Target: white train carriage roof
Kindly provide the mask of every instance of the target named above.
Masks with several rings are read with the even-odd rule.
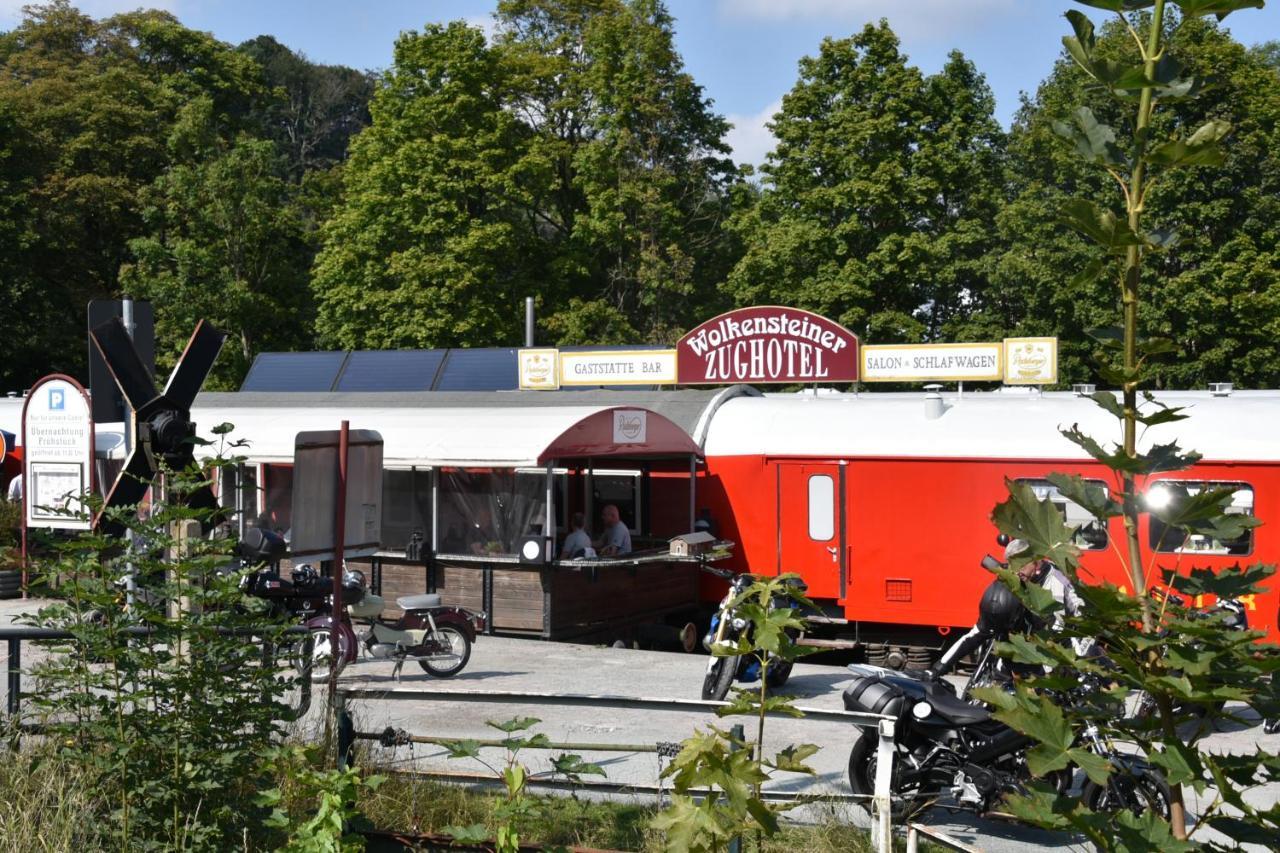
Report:
[[[1081,460],[1090,458],[1082,449],[1062,436],[1058,429],[1078,424],[1085,433],[1105,442],[1120,441],[1119,423],[1089,399],[1070,392],[1040,393],[1023,389],[1004,389],[998,392],[943,393],[944,411],[937,418],[927,415],[925,394],[866,392],[860,394],[812,393],[737,396],[724,401],[706,423],[702,447],[707,457],[750,455],[854,457],[928,457]],[[1236,391],[1222,397],[1206,392],[1159,392],[1155,398],[1166,405],[1187,407],[1188,420],[1156,426],[1140,434],[1139,449],[1176,440],[1181,448],[1199,451],[1207,460],[1280,461],[1280,391]]]
[[[199,434],[210,439],[212,428],[223,422],[235,426],[229,437],[248,440],[248,448],[232,451],[255,462],[286,463],[292,460],[297,432],[336,429],[345,418],[353,429],[374,429],[384,439],[384,464],[388,467],[521,467],[541,465],[552,459],[593,456],[667,457],[701,455],[689,434],[708,394],[691,397],[678,393],[432,392],[410,393],[201,393],[191,411]],[[647,420],[643,439],[631,438],[619,444],[613,440],[613,410],[645,411]],[[217,444],[202,449],[206,453],[216,452]]]

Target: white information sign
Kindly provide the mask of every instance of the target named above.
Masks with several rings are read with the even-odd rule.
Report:
[[[676,350],[632,350],[628,351],[585,351],[560,353],[560,385],[639,385],[672,384],[676,383]]]
[[[38,381],[31,391],[24,406],[23,419],[25,521],[28,527],[86,530],[92,526],[84,498],[92,490],[93,454],[93,425],[87,396],[80,385],[67,377],[51,376]]]
[[[1003,352],[1001,343],[961,343],[956,344],[900,345],[863,345],[861,353],[861,380],[866,382],[959,381],[989,381],[1002,379]]]
[[[1013,385],[1052,384],[1058,382],[1058,341],[1056,337],[1029,337],[1004,339],[1004,383]]]
[[[613,412],[613,442],[620,444],[643,444],[647,438],[647,412],[642,410],[634,410],[618,409]]]

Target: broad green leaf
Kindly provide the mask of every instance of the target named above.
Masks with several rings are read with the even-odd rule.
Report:
[[[1126,222],[1115,215],[1112,211],[1103,209],[1090,201],[1082,199],[1073,199],[1066,202],[1062,207],[1059,214],[1059,221],[1075,229],[1084,235],[1092,239],[1109,252],[1113,254],[1122,254],[1131,246],[1140,245],[1143,240],[1131,230]]]
[[[1013,538],[1024,538],[1031,546],[1029,553],[1014,558],[1010,568],[1016,568],[1036,558],[1048,559],[1072,573],[1078,565],[1080,550],[1074,541],[1075,527],[1066,525],[1062,515],[1050,499],[1038,500],[1032,488],[1025,482],[1006,480],[1009,498],[996,506],[992,514],[992,520],[1002,532]]]
[[[782,714],[795,718],[801,718],[805,715],[792,704],[792,697],[780,695],[767,695],[761,703],[758,691],[738,688],[731,702],[716,708],[716,714],[721,717],[738,715],[757,716],[762,706],[766,714]]]
[[[1265,0],[1174,0],[1184,17],[1188,18],[1205,15],[1215,15],[1220,20],[1235,11],[1246,9],[1260,9],[1264,7]]]
[[[1071,762],[1075,764],[1084,771],[1088,778],[1098,784],[1105,784],[1114,769],[1107,759],[1085,749],[1079,748],[1068,749],[1068,756]]]
[[[777,816],[771,807],[760,799],[752,798],[746,801],[747,810],[751,816],[762,829],[766,836],[772,836],[777,833],[779,828]]]
[[[1108,490],[1094,481],[1075,475],[1052,473],[1046,478],[1056,487],[1062,495],[1083,508],[1095,518],[1104,519],[1120,515],[1124,509],[1119,502],[1110,498]]]
[[[1148,754],[1149,761],[1163,770],[1167,782],[1171,785],[1180,785],[1195,782],[1202,788],[1205,769],[1201,762],[1198,750],[1175,740],[1166,742],[1163,750],[1154,751]]]
[[[1087,286],[1098,280],[1098,279],[1108,264],[1106,258],[1095,258],[1088,263],[1085,267],[1070,280],[1071,288],[1078,289]]]
[[[573,754],[563,754],[552,759],[552,766],[556,772],[575,780],[579,777],[585,775],[597,775],[603,777],[607,775],[603,768],[598,764],[586,762],[579,755]]]
[[[490,839],[491,835],[488,829],[482,824],[474,824],[466,826],[457,826],[451,825],[443,827],[440,831],[444,834],[450,836],[453,840],[462,844],[480,844]]]
[[[480,745],[478,741],[470,739],[446,742],[441,744],[449,753],[448,757],[451,759],[466,758],[479,758]]]
[[[1071,122],[1053,121],[1053,130],[1060,136],[1073,144],[1078,154],[1087,161],[1115,166],[1128,166],[1128,160],[1123,151],[1116,143],[1116,132],[1109,126],[1098,123],[1092,111],[1087,107],[1082,106],[1073,112]]]
[[[528,717],[514,718],[501,722],[491,721],[487,721],[486,725],[506,733],[512,733],[517,731],[526,730],[541,722],[538,718]]]
[[[503,747],[512,752],[516,752],[522,749],[537,749],[546,748],[550,746],[551,741],[545,734],[537,733],[526,738],[522,737],[513,737],[502,740]]]
[[[808,774],[812,775],[815,771],[803,761],[818,752],[819,746],[812,744],[800,744],[798,745],[791,745],[778,752],[772,761],[766,762],[767,766],[782,771]]]
[[[1113,450],[1107,450],[1096,440],[1080,431],[1077,424],[1069,429],[1060,431],[1064,436],[1079,446],[1096,459],[1115,471],[1142,475],[1185,470],[1200,460],[1201,455],[1194,452],[1182,452],[1176,442],[1153,446],[1149,451],[1130,457],[1116,444]]]
[[[1231,125],[1227,122],[1215,119],[1204,124],[1185,140],[1176,140],[1162,144],[1148,153],[1149,162],[1155,165],[1169,167],[1196,166],[1222,166],[1224,156],[1219,143],[1231,131]]]
[[[1154,0],[1075,0],[1078,4],[1113,12],[1127,12],[1150,8],[1154,5]]]
[[[673,797],[671,806],[650,821],[650,827],[662,834],[666,850],[672,853],[698,853],[720,849],[730,836],[730,832],[715,818],[715,797],[709,797],[698,803],[688,796],[677,795]]]
[[[502,778],[506,786],[510,796],[515,796],[522,792],[525,786],[527,778],[527,773],[524,767],[519,764],[513,764],[503,769]]]
[[[1065,14],[1075,33],[1075,36],[1064,36],[1062,40],[1068,52],[1079,65],[1087,69],[1093,64],[1092,54],[1096,43],[1093,23],[1087,16],[1076,10],[1069,10]]]
[[[1090,399],[1094,401],[1097,405],[1118,419],[1123,419],[1125,415],[1123,404],[1117,398],[1115,392],[1105,391],[1099,391],[1090,395]]]

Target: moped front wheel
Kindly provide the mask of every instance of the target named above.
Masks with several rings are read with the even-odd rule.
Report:
[[[328,681],[333,651],[332,633],[330,627],[317,627],[311,629],[312,650],[309,663],[303,658],[304,646],[299,645],[297,668],[301,677],[309,677],[313,683],[322,683]],[[338,655],[334,672],[335,676],[341,674],[351,656],[350,641],[346,633],[338,631]]]
[[[459,673],[468,663],[471,652],[471,642],[465,633],[456,627],[442,626],[434,632],[433,639],[442,646],[442,651],[433,656],[433,660],[420,660],[419,663],[423,670],[436,677],[447,678]]]
[[[724,657],[714,657],[710,663],[705,677],[701,695],[704,700],[721,701],[726,697],[732,684],[738,668],[740,656],[726,656]]]
[[[1126,771],[1119,768],[1111,774],[1106,785],[1099,785],[1091,781],[1086,782],[1081,793],[1081,799],[1092,811],[1114,813],[1126,810],[1138,817],[1149,811],[1166,820],[1170,818],[1172,797],[1170,787],[1161,774],[1152,767],[1139,770]]]

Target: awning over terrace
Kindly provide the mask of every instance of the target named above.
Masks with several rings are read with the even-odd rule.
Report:
[[[228,439],[246,439],[248,447],[227,451],[255,462],[284,463],[292,461],[297,432],[337,428],[345,418],[353,429],[373,429],[383,435],[385,468],[431,467],[504,468],[543,466],[555,459],[625,457],[636,459],[701,456],[698,447],[683,428],[657,412],[640,407],[617,406],[507,407],[456,407],[290,406],[287,396],[276,406],[199,405],[191,412],[199,434],[210,438],[213,427],[225,422],[235,426]],[[204,455],[214,455],[219,447],[218,442],[200,449]]]

